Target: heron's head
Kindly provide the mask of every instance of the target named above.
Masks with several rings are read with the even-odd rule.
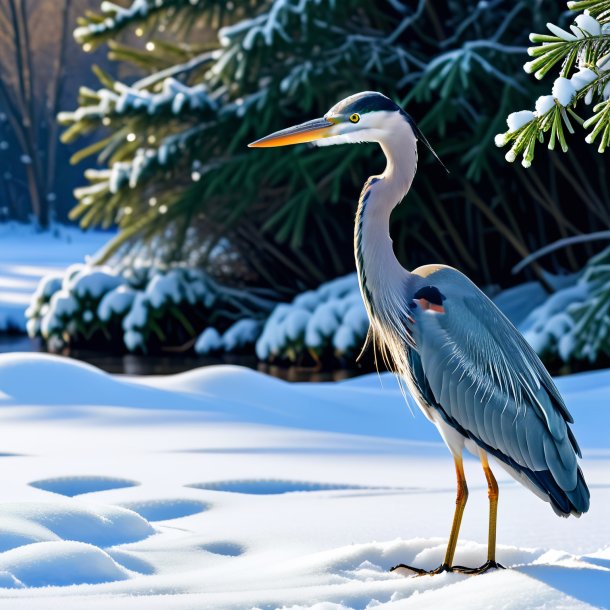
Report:
[[[349,143],[376,142],[381,144],[393,142],[399,142],[398,146],[404,146],[406,134],[414,145],[419,140],[429,149],[440,163],[444,165],[423,134],[409,115],[389,98],[378,92],[366,91],[349,96],[331,108],[323,118],[313,120],[273,133],[248,145],[254,148],[275,147],[310,142],[320,146]]]
[[[387,97],[379,93],[367,91],[347,97],[329,110],[323,118],[313,120],[271,134],[250,144],[249,147],[276,147],[301,143],[312,142],[320,146],[336,144],[368,142],[382,142],[398,130],[409,126],[417,137],[412,120],[400,107]]]

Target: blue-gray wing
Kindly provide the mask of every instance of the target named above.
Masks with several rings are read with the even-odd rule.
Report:
[[[415,300],[413,333],[416,347],[409,355],[414,378],[427,401],[438,410],[445,421],[505,464],[549,500],[557,513],[565,515],[585,513],[589,506],[589,492],[577,462],[580,451],[569,425],[573,421],[551,377],[534,351],[510,322],[484,294],[462,274],[452,268],[443,268],[421,280],[427,285],[414,295],[438,294],[443,306],[429,307],[425,299]]]

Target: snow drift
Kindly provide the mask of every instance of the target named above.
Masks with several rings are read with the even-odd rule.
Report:
[[[610,606],[610,527],[607,516],[610,494],[609,408],[610,370],[558,379],[559,385],[576,420],[575,431],[584,452],[583,468],[592,491],[592,509],[580,519],[558,520],[547,505],[497,470],[500,486],[498,558],[511,569],[471,578],[456,574],[411,579],[387,570],[400,561],[431,568],[443,557],[455,499],[452,461],[433,427],[417,412],[412,418],[391,375],[372,375],[338,383],[289,384],[240,367],[212,367],[170,377],[144,378],[113,377],[84,364],[53,356],[8,354],[0,357],[0,405],[3,490],[0,506],[0,608],[131,608],[196,609],[287,608],[329,610],[386,608],[493,607],[501,600],[504,608],[586,608]],[[475,565],[485,561],[487,488],[478,462],[468,459],[464,462],[471,491],[455,561]]]

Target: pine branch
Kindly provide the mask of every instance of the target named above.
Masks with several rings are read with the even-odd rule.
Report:
[[[512,145],[505,158],[511,163],[521,154],[523,167],[530,167],[534,157],[536,142],[544,143],[544,134],[549,132],[548,149],[553,150],[558,140],[563,152],[567,152],[568,146],[564,128],[570,133],[575,133],[570,117],[586,129],[593,128],[584,140],[591,144],[601,135],[598,151],[604,153],[610,137],[610,44],[610,15],[606,10],[607,0],[594,1],[568,3],[571,9],[589,7],[586,12],[576,17],[570,33],[551,23],[546,24],[553,35],[531,34],[530,39],[534,42],[541,42],[540,46],[530,48],[527,53],[536,58],[524,65],[525,72],[534,73],[537,79],[543,78],[558,62],[562,62],[560,74],[553,84],[552,95],[543,96],[538,99],[535,112],[523,111],[512,113],[507,120],[509,130],[495,137],[496,146]],[[603,100],[593,108],[595,114],[585,121],[575,112],[581,100],[588,104],[595,100]],[[591,15],[598,14],[599,21]]]
[[[200,120],[206,117],[210,118],[217,110],[218,104],[208,93],[205,87],[201,84],[191,87],[183,84],[171,77],[163,79],[161,90],[157,92],[132,87],[116,82],[112,89],[101,89],[96,92],[82,87],[80,94],[80,106],[76,111],[59,113],[58,119],[61,124],[70,126],[62,135],[62,142],[71,142],[82,134],[90,132],[116,121],[129,125],[137,117],[147,118],[151,123],[157,123],[160,118],[183,118],[188,115]]]
[[[128,7],[123,7],[108,1],[102,2],[101,13],[88,12],[86,17],[78,19],[78,26],[74,32],[74,37],[87,51],[92,50],[114,37],[125,29],[139,26],[141,35],[160,18],[166,18],[168,22],[179,23],[181,19],[185,27],[194,20],[200,19],[204,23],[216,28],[225,23],[232,13],[227,8],[226,0],[133,0]],[[262,4],[264,0],[253,0],[253,4]]]

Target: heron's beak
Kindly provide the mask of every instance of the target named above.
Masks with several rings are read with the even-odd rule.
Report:
[[[276,147],[311,142],[330,136],[332,132],[330,128],[334,126],[335,122],[325,118],[320,118],[297,125],[274,133],[260,139],[248,145],[251,148]]]

